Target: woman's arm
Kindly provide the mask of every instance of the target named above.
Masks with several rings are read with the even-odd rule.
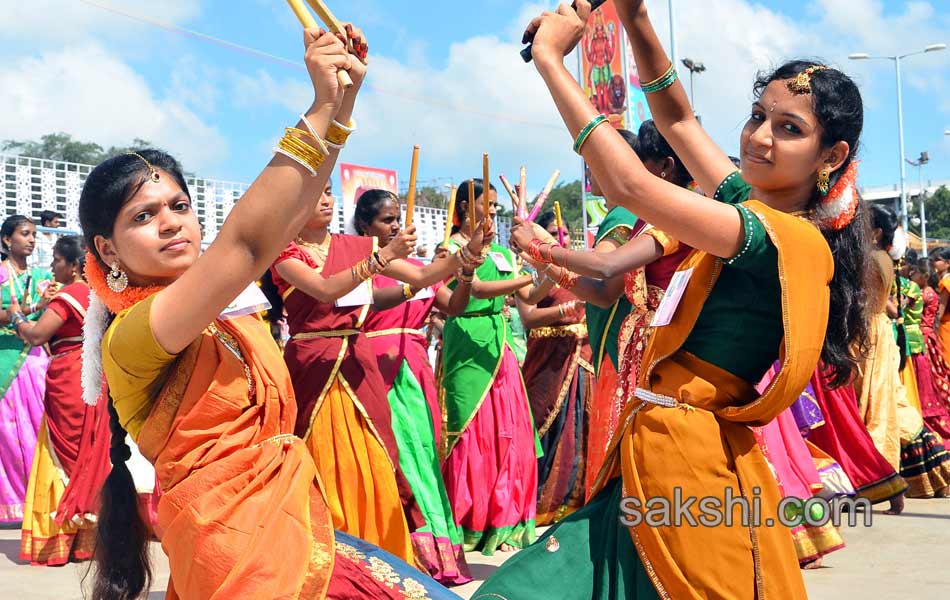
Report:
[[[602,308],[610,308],[620,298],[624,291],[624,275],[620,275],[609,279],[603,280],[584,277],[580,277],[575,285],[570,291],[579,299]]]
[[[522,323],[525,329],[534,329],[551,325],[561,320],[568,314],[576,310],[576,301],[572,301],[567,303],[550,307],[540,308],[536,306],[524,303],[520,299],[516,299],[517,308],[521,317]]]
[[[407,301],[403,285],[396,285],[383,288],[374,288],[372,310],[378,312],[390,309],[400,305]],[[418,290],[410,290],[414,293]]]
[[[582,154],[606,195],[681,242],[720,257],[732,257],[737,253],[744,238],[739,212],[735,208],[698,195],[654,176],[647,171],[635,153],[612,127],[600,126],[591,133],[582,149]],[[542,76],[572,137],[576,137],[598,114],[563,63],[563,57],[583,35],[586,23],[571,9],[562,4],[557,14],[546,14],[534,20],[528,30],[535,30],[533,57],[537,68]],[[590,5],[583,0],[578,0],[578,7]],[[590,14],[579,8],[578,12],[585,18]]]
[[[534,279],[532,279],[532,285],[521,288],[515,292],[517,299],[529,305],[536,305],[548,295],[557,282],[549,276],[544,276],[546,275],[544,267],[547,265],[543,265],[538,270],[540,281],[538,285],[533,285]]]
[[[470,300],[472,284],[463,279],[458,279],[456,288],[452,291],[447,285],[439,288],[436,293],[435,308],[448,316],[457,316],[463,314]],[[474,271],[462,274],[467,278],[474,275]]]
[[[678,79],[673,85],[662,91],[646,94],[652,116],[659,130],[705,193],[711,195],[723,180],[736,169],[726,153],[721,150],[705,131],[695,116],[682,83]],[[666,54],[649,18],[647,9],[642,0],[618,0],[616,4],[619,15],[631,43],[640,79],[644,82],[650,82],[662,76],[672,63]]]
[[[47,343],[59,330],[62,326],[64,322],[61,316],[54,311],[50,310],[43,313],[41,317],[35,323],[27,321],[20,322],[17,326],[16,330],[19,337],[32,346],[40,346]]]
[[[276,154],[232,210],[214,243],[181,277],[156,295],[151,308],[150,325],[158,344],[169,353],[179,353],[192,342],[242,290],[264,272],[298,232],[312,213],[336,162],[338,150],[331,150],[314,177],[302,166],[284,155]],[[309,29],[304,32],[307,67],[314,85],[316,100],[304,116],[319,135],[324,136],[333,118],[345,124],[350,121],[355,98],[365,74],[363,65],[348,55],[342,42],[332,34]],[[337,81],[337,71],[347,69],[355,84],[344,93]],[[303,122],[299,121],[296,126],[305,130]]]
[[[533,283],[530,275],[522,275],[509,280],[487,281],[477,280],[473,282],[471,295],[475,298],[480,299],[489,299],[501,296],[507,296]]]
[[[948,300],[950,300],[950,293],[944,289],[940,289],[939,296],[939,305],[937,314],[935,322],[935,328],[939,328],[947,308]]]
[[[390,277],[408,283],[414,287],[421,289],[445,280],[453,275],[462,265],[461,251],[453,254],[435,258],[430,264],[421,267],[407,261],[402,260],[392,261],[383,272]],[[471,256],[479,256],[486,240],[491,240],[494,236],[494,223],[490,220],[479,224],[474,235],[467,245],[467,249]]]

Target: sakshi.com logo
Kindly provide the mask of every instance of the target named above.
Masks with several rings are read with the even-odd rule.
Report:
[[[698,497],[684,495],[681,488],[676,487],[672,497],[652,497],[645,500],[637,497],[624,497],[620,504],[620,522],[627,527],[646,525],[652,527],[716,527],[725,526],[768,527],[781,526],[792,528],[800,526],[821,527],[829,523],[838,528],[845,522],[848,527],[872,526],[871,502],[866,498],[836,497],[831,500],[817,496],[806,499],[795,497],[786,497],[780,500],[774,511],[768,511],[771,516],[763,517],[763,503],[760,487],[753,487],[751,497],[747,497],[730,488],[726,488],[722,497],[714,496]]]

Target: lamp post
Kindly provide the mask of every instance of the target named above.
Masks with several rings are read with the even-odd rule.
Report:
[[[690,72],[690,102],[693,107],[694,114],[696,112],[696,108],[694,94],[694,75],[706,71],[706,68],[703,63],[695,61],[689,58],[683,58],[682,63]]]
[[[931,44],[922,50],[895,56],[873,56],[867,53],[858,53],[850,54],[848,58],[852,60],[892,60],[895,64],[897,95],[898,127],[900,162],[900,209],[904,230],[907,231],[909,225],[908,221],[907,200],[905,186],[905,161],[902,108],[901,73],[901,61],[910,56],[943,50],[947,48],[947,44]]]
[[[917,167],[919,184],[918,200],[920,204],[920,224],[921,230],[922,252],[923,258],[928,258],[928,251],[926,227],[925,194],[922,183],[922,167],[929,162],[929,154],[923,150],[917,160],[906,159],[906,162],[912,166]]]

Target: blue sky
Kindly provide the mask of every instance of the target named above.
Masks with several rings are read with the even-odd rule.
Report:
[[[284,0],[123,0],[0,0],[5,16],[0,31],[0,138],[26,138],[60,130],[107,145],[125,143],[136,137],[147,138],[179,155],[188,169],[209,177],[249,182],[268,158],[274,141],[310,102],[311,89],[302,69],[161,28],[162,23],[202,33],[299,63],[302,55],[299,27]],[[403,0],[353,0],[330,3],[341,19],[357,21],[368,33],[372,58],[369,86],[361,96],[356,117],[361,128],[344,155],[345,161],[397,169],[406,178],[412,144],[422,145],[421,180],[460,180],[479,171],[482,151],[493,157],[493,173],[515,174],[520,164],[527,163],[531,188],[539,188],[556,167],[567,181],[580,176],[580,166],[570,149],[570,140],[533,68],[522,63],[517,54],[522,25],[547,4],[502,1],[409,3]],[[679,54],[704,61],[709,69],[696,82],[697,107],[714,138],[729,152],[736,153],[739,127],[747,114],[753,72],[793,56],[820,56],[852,73],[863,89],[866,113],[861,184],[876,185],[898,182],[896,104],[893,68],[890,62],[858,63],[846,60],[848,52],[896,53],[950,40],[950,3],[894,0],[811,1],[676,0]],[[905,138],[908,158],[927,150],[932,162],[924,171],[925,178],[950,179],[950,101],[950,51],[908,59],[904,75]],[[667,0],[647,0],[662,37],[667,32]],[[158,23],[149,24],[109,12],[108,6]],[[907,178],[916,181],[916,170],[909,169]],[[44,17],[58,14],[54,24]]]

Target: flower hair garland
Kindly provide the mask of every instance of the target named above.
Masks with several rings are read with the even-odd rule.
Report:
[[[82,356],[83,360],[81,378],[84,403],[95,406],[103,390],[101,343],[112,316],[120,313],[162,289],[162,285],[145,287],[130,286],[120,294],[108,288],[105,274],[98,259],[91,253],[87,251],[84,273],[85,278],[90,288],[90,302],[83,326],[83,345]]]
[[[856,188],[856,183],[858,172],[858,161],[852,161],[842,175],[830,190],[826,197],[821,200],[816,210],[817,217],[822,227],[836,231],[848,226],[853,220],[857,209],[859,198]]]

